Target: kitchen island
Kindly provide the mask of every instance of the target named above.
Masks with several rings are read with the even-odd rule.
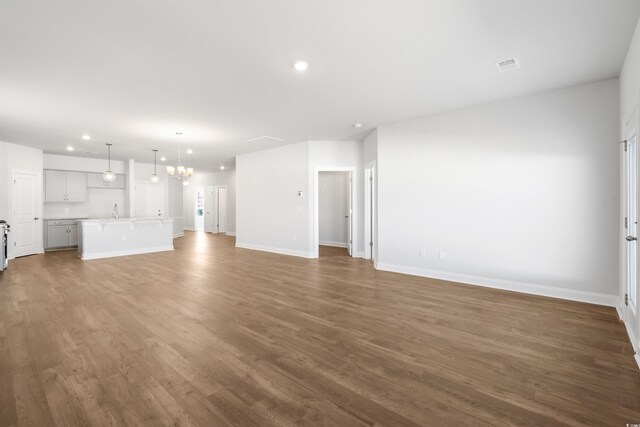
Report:
[[[173,250],[173,218],[166,218],[154,217],[150,218],[93,219],[85,220],[79,220],[79,238],[78,251],[82,260],[87,260]]]

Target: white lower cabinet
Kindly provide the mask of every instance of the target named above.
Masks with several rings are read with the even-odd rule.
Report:
[[[48,220],[45,232],[45,249],[51,249],[72,248],[78,246],[78,222],[75,220]]]

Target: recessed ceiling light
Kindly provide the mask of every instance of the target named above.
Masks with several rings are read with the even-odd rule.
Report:
[[[362,124],[358,122],[358,123],[353,124],[353,127],[358,129],[362,127]]]
[[[301,72],[306,71],[309,66],[309,64],[308,62],[303,60],[299,60],[294,63],[294,67],[296,70]]]
[[[192,154],[193,152],[194,151],[190,148],[188,148],[187,151],[188,154]]]
[[[220,170],[224,170],[225,168],[226,167],[222,165],[221,167],[220,165]]]
[[[82,137],[83,140],[90,140],[91,138],[91,136],[87,134],[83,134]]]
[[[69,151],[74,151],[74,147],[70,145],[66,147],[66,150]]]
[[[159,159],[164,162],[168,159],[164,156],[163,156]]]

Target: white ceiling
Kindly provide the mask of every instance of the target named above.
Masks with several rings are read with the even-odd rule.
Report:
[[[112,142],[114,158],[151,162],[153,147],[175,161],[178,144],[174,131],[183,131],[183,148],[194,148],[187,163],[199,170],[215,170],[223,163],[233,167],[234,155],[262,148],[245,141],[265,134],[290,141],[359,138],[374,126],[443,111],[618,76],[640,12],[640,0],[489,1],[286,1],[57,1],[0,0],[0,137],[2,141],[41,147],[47,152],[65,154],[66,144],[76,146],[75,156],[87,150],[90,157],[105,157],[104,142]],[[498,74],[494,62],[517,56],[522,69]],[[306,59],[311,67],[302,75],[291,68],[295,59]],[[93,136],[88,143],[79,138],[84,132]],[[354,122],[362,122],[362,129],[353,129]]]

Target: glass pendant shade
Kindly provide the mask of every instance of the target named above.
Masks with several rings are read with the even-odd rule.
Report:
[[[110,159],[111,145],[113,144],[107,143],[108,151],[108,169],[103,174],[103,181],[109,183],[115,181],[116,177],[116,176],[111,170],[110,163]]]
[[[175,174],[175,167],[171,166],[167,166],[166,168],[168,176],[174,176]]]
[[[108,170],[103,173],[103,180],[106,182],[111,182],[115,181],[116,177],[116,176],[112,171]]]
[[[151,177],[151,181],[154,183],[158,183],[159,182],[159,178],[157,174],[153,174]]]
[[[186,170],[184,166],[178,166],[177,169],[178,175],[182,177],[185,176]]]

